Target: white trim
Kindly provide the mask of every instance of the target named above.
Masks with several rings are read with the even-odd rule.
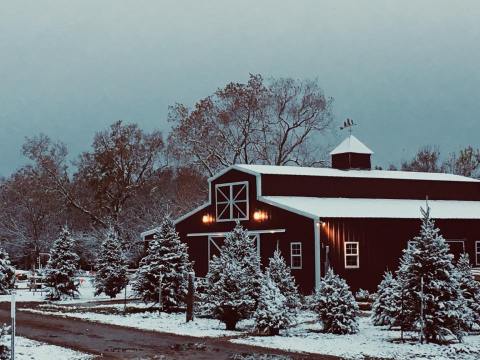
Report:
[[[221,247],[219,247],[217,243],[214,240],[214,238],[225,238],[225,233],[221,233],[224,235],[209,235],[207,239],[208,245],[207,244],[208,250],[208,261],[207,266],[208,272],[210,271],[211,251],[211,244],[213,244],[221,253]],[[261,234],[248,232],[248,235],[251,240],[255,241],[255,244],[257,252],[258,257],[260,258],[260,235]]]
[[[360,267],[359,245],[359,242],[357,241],[347,241],[345,242],[344,243],[344,264],[346,269],[355,269]],[[355,254],[347,254],[346,250],[347,246],[347,244],[356,244],[356,250],[357,250]],[[347,256],[356,256],[357,261],[357,265],[347,265]]]
[[[188,232],[187,237],[210,236],[217,237],[224,236],[228,233],[230,232],[228,231],[226,232],[215,232],[195,233],[189,233]],[[271,233],[269,234],[278,233],[283,233],[287,230],[283,229],[271,229],[269,230],[254,230],[248,231],[248,234],[266,234]]]
[[[241,172],[247,173],[251,175],[259,176],[260,175],[258,172],[247,169],[245,169],[237,165],[231,165],[218,173],[209,178],[208,181],[210,183],[212,182],[226,173],[231,170],[237,170]]]
[[[314,220],[318,220],[318,216],[314,214],[302,211],[292,207],[273,201],[262,196],[257,199],[260,201],[278,208],[280,208],[288,211]]]
[[[174,221],[174,225],[175,225],[180,222],[194,214],[199,211],[204,209],[210,205],[210,202],[207,202],[194,209],[189,212],[178,218]]]
[[[290,268],[293,269],[302,269],[303,267],[303,249],[302,242],[291,242],[290,245]],[[293,246],[295,245],[299,245],[300,247],[300,254],[293,254]],[[293,258],[295,257],[300,258],[300,266],[293,266]]]
[[[478,241],[475,241],[475,255],[476,265],[480,265],[480,240],[476,240]]]
[[[249,181],[238,181],[240,182],[221,183],[215,185],[215,200],[216,222],[221,222],[244,221],[249,220]],[[246,212],[244,217],[237,218],[233,217],[235,202],[240,203],[246,203]],[[236,185],[243,185],[245,190],[246,198],[245,200],[235,200],[233,192],[233,187]],[[226,194],[218,188],[228,188],[229,192],[227,201],[223,200],[219,202],[217,196],[219,190],[225,198],[227,198]],[[221,219],[220,216],[224,214],[224,213],[228,208],[229,214],[228,218]],[[218,203],[225,205],[225,209],[219,214]],[[242,212],[238,206],[237,205],[237,209]],[[239,192],[243,191],[243,187]]]
[[[321,258],[320,253],[321,249],[320,242],[320,227],[321,221],[313,221],[314,231],[314,245],[315,257],[314,255],[315,263],[315,289],[318,289],[320,285],[321,277],[321,269],[320,271],[321,263]]]

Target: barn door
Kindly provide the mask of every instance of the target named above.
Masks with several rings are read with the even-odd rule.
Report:
[[[454,254],[454,259],[455,263],[459,259],[460,255],[464,253],[465,251],[465,241],[463,240],[446,240],[450,248],[450,253]]]
[[[210,261],[212,260],[213,256],[217,256],[217,258],[220,254],[221,249],[224,244],[225,237],[223,236],[208,236],[208,262],[210,266]],[[253,234],[249,235],[249,237],[252,241],[254,247],[255,246],[258,255],[260,256],[260,238],[259,234]]]

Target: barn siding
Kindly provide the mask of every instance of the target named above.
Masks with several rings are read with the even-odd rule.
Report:
[[[361,178],[334,177],[297,176],[289,175],[266,175],[262,176],[262,196],[304,196],[327,197],[362,198],[411,199],[423,199],[427,197],[432,200],[480,200],[480,183],[472,182],[459,182],[416,180]]]
[[[284,233],[260,234],[261,258],[262,266],[268,265],[268,260],[273,254],[278,242],[279,247],[289,266],[290,264],[290,242],[302,242],[303,264],[302,269],[293,269],[292,273],[295,277],[300,289],[304,293],[310,293],[314,286],[314,274],[315,262],[313,220],[309,218],[275,207],[257,200],[256,181],[255,176],[235,170],[231,170],[211,182],[212,204],[177,223],[176,228],[182,240],[188,245],[190,259],[195,262],[194,267],[197,276],[202,277],[206,276],[208,269],[208,236],[186,236],[192,233],[211,233],[231,231],[235,225],[235,221],[221,222],[215,222],[211,224],[202,224],[202,215],[209,214],[215,216],[215,185],[225,183],[241,181],[249,181],[249,220],[239,222],[249,231],[279,229],[285,229]],[[253,220],[253,213],[256,209],[268,212],[269,220],[258,222]]]
[[[382,278],[383,273],[387,270],[396,271],[403,251],[410,240],[420,232],[420,220],[390,219],[321,219],[327,224],[321,229],[322,250],[326,245],[330,246],[330,262],[335,272],[344,278],[354,291],[360,288],[375,291]],[[465,239],[465,247],[473,265],[475,260],[474,245],[476,240],[480,239],[480,220],[438,220],[436,223],[445,239]],[[344,263],[344,241],[358,241],[360,252],[360,269],[346,269]],[[322,256],[322,265],[325,261],[325,256]]]

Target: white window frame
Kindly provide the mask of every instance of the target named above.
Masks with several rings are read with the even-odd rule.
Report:
[[[215,196],[216,218],[216,222],[240,221],[249,219],[249,185],[248,181],[242,181],[240,182],[236,182],[217,184],[215,186]],[[246,200],[236,200],[231,198],[233,194],[232,191],[232,187],[236,185],[245,185]],[[246,202],[246,216],[239,218],[233,217],[233,210],[236,202]],[[220,187],[229,187],[229,197],[230,197],[228,201],[218,201],[218,192]],[[218,215],[223,215],[223,213],[219,214],[218,204],[220,203],[222,205],[228,205],[229,217],[227,218],[220,219]]]
[[[344,243],[344,264],[346,269],[355,269],[360,267],[360,259],[359,242],[357,241],[347,241],[345,242]],[[349,244],[356,244],[356,253],[351,254],[347,254],[347,245]],[[357,264],[355,265],[347,265],[347,256],[356,256],[357,262]]]
[[[303,247],[301,242],[291,242],[290,245],[290,268],[293,269],[302,269],[303,267]],[[300,260],[300,265],[298,266],[293,266],[294,262],[293,261],[294,258],[299,258]],[[299,251],[300,252],[294,254],[294,246],[297,246],[295,245],[299,245],[299,249],[296,249],[295,251]]]
[[[480,240],[476,240],[478,241],[475,241],[475,255],[476,265],[480,265]]]
[[[208,273],[210,270],[210,264],[212,256],[212,246],[216,248],[217,250],[221,252],[221,247],[223,246],[219,246],[215,241],[215,239],[225,239],[225,235],[217,235],[213,234],[207,236],[207,240],[208,244],[207,248],[208,254]],[[256,233],[249,233],[248,235],[251,240],[255,242],[257,253],[260,259],[261,254],[260,251],[260,234]]]

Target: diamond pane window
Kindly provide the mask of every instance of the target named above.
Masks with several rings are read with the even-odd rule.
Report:
[[[222,184],[216,185],[216,215],[217,221],[247,220],[249,211],[248,194],[248,182],[238,182],[236,183]]]

